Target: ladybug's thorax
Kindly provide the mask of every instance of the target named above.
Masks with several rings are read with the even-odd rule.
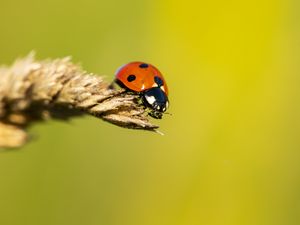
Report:
[[[168,98],[164,91],[159,87],[154,87],[152,88],[147,90],[143,92],[143,98],[145,103],[151,108],[156,111],[163,112],[165,112],[168,107]]]

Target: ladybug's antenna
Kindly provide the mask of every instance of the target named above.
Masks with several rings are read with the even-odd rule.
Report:
[[[168,115],[171,116],[174,114],[168,112],[165,112],[163,113]]]

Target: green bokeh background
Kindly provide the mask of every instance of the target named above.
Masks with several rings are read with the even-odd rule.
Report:
[[[78,0],[51,1],[29,0],[0,0],[0,63],[10,64],[16,57],[27,55],[30,50],[36,50],[39,59],[72,55],[74,62],[80,62],[85,70],[100,74],[106,74],[108,80],[112,80],[116,68],[129,61],[140,60],[153,63],[163,72],[169,86],[172,116],[166,115],[162,121],[153,121],[161,126],[162,136],[148,132],[134,131],[116,127],[91,117],[77,118],[68,123],[54,121],[33,125],[30,130],[33,140],[22,149],[0,153],[0,225],[163,225],[300,225],[300,91],[299,87],[300,81],[300,32],[299,1],[292,0],[216,1],[129,0],[123,1]]]

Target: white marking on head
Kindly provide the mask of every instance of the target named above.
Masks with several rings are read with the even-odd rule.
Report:
[[[157,106],[158,111],[160,108],[160,106]]]
[[[165,92],[164,86],[162,86],[160,87],[163,92]]]
[[[153,87],[157,87],[159,86],[155,83],[151,86]]]
[[[146,96],[146,98],[147,102],[151,105],[153,105],[153,104],[156,100],[154,96]]]

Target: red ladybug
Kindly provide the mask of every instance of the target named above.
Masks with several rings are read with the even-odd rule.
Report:
[[[169,104],[168,99],[168,89],[165,81],[162,75],[159,70],[155,67],[153,65],[141,62],[131,62],[121,67],[116,73],[115,80],[118,85],[126,89],[137,93],[141,95],[143,102],[145,106],[151,109],[149,115],[153,117],[158,119],[162,118],[163,113],[167,110]]]

